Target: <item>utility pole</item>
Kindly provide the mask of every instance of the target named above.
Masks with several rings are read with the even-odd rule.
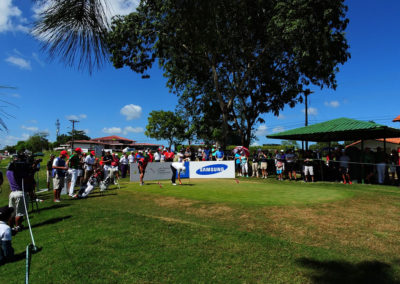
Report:
[[[74,148],[74,137],[75,127],[75,123],[77,123],[80,121],[72,119],[70,120],[69,120],[72,124],[72,133],[71,131],[72,135],[71,150],[72,152]]]
[[[308,126],[308,95],[309,95],[315,92],[313,92],[308,89],[307,88],[304,92],[305,100],[305,126]],[[306,141],[305,144],[305,149],[308,150],[308,141]]]

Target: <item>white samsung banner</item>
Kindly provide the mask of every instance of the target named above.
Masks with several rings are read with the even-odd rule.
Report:
[[[210,161],[208,162],[190,162],[189,173],[190,178],[235,178],[235,168],[234,161]]]

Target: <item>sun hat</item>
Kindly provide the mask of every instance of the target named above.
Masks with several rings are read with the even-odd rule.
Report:
[[[91,151],[90,154],[94,156],[95,156],[95,151]]]
[[[62,150],[60,153],[60,155],[67,156],[68,154],[66,150]]]
[[[77,152],[81,153],[82,151],[83,150],[79,147],[75,149],[75,152]]]

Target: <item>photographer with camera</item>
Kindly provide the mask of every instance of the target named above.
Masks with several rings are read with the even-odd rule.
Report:
[[[28,152],[19,152],[18,155],[13,157],[13,161],[8,165],[6,175],[9,182],[11,192],[9,196],[9,207],[15,208],[10,222],[11,228],[18,232],[22,230],[23,226],[22,224],[24,215],[26,215],[26,211],[24,202],[29,203],[29,196],[35,198],[34,190],[35,186],[34,174],[37,170],[39,164],[41,160],[34,160],[32,156],[27,155]]]

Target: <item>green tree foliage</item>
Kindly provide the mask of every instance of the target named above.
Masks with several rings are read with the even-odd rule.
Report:
[[[175,113],[171,111],[152,111],[149,115],[145,133],[146,136],[159,140],[167,140],[170,148],[174,143],[175,145],[187,139],[187,133],[188,125],[186,121],[181,117]]]
[[[148,0],[141,2],[136,12],[124,17],[118,17],[113,22],[111,31],[108,36],[108,44],[114,66],[120,68],[127,66],[137,73],[145,73],[157,59],[168,80],[167,85],[172,91],[179,95],[185,94],[194,100],[206,102],[211,97],[216,98],[211,101],[218,106],[222,119],[221,129],[223,137],[227,137],[230,128],[234,128],[241,135],[243,144],[247,146],[250,142],[254,124],[262,121],[259,115],[270,111],[277,115],[286,105],[293,106],[302,100],[301,94],[311,85],[336,89],[336,75],[339,66],[349,59],[348,46],[344,33],[348,21],[345,17],[346,7],[343,0],[301,0],[289,1],[275,0],[253,1],[246,0],[238,1],[225,0],[219,1]],[[193,92],[193,84],[197,88]]]
[[[15,148],[16,152],[21,152],[25,150],[27,148],[26,145],[25,141],[18,141],[16,145],[15,144]]]
[[[48,51],[51,59],[57,58],[68,65],[72,65],[76,64],[81,69],[88,68],[90,73],[97,67],[101,66],[105,59],[107,52],[105,44],[105,38],[108,27],[108,23],[106,17],[106,9],[109,8],[103,5],[106,3],[101,0],[40,0],[41,4],[46,8],[41,14],[33,29],[33,34],[41,39],[41,43],[44,49]]]
[[[47,137],[47,134],[41,133],[37,133],[28,138],[25,142],[25,148],[34,153],[36,152],[40,152],[44,150],[48,150],[49,148],[49,142],[46,137]]]
[[[281,145],[286,147],[287,148],[294,148],[298,149],[300,148],[298,143],[296,142],[298,141],[290,140],[285,140],[281,142]]]
[[[88,140],[92,139],[90,137],[86,135],[85,131],[79,130],[76,130],[68,132],[68,136],[69,136],[71,140],[73,136],[74,141],[75,140]]]
[[[73,130],[75,131],[71,131],[66,134],[61,134],[58,136],[56,141],[58,144],[57,146],[68,143],[70,141],[72,141],[72,137],[74,140],[88,140],[92,139],[88,136],[87,136],[85,132],[80,130]],[[72,136],[73,134],[73,137]]]
[[[17,146],[8,146],[8,145],[4,147],[3,150],[3,151],[7,151],[8,153],[13,154],[17,152],[16,147]]]
[[[69,135],[63,134],[61,134],[57,137],[56,142],[58,142],[60,144],[65,144],[72,139],[71,138]]]

